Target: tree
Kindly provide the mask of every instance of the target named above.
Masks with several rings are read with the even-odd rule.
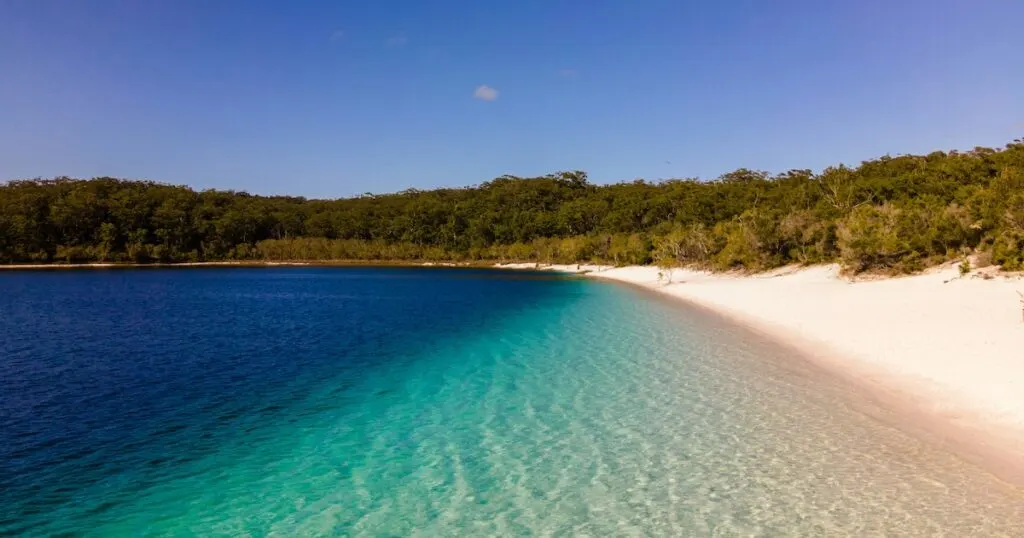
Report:
[[[334,200],[255,196],[244,192],[210,190],[197,192],[187,187],[104,177],[84,181],[67,178],[23,180],[0,184],[0,258],[3,262],[102,261],[171,262],[226,259],[513,260],[630,264],[651,262],[759,270],[790,263],[843,262],[849,270],[912,271],[930,263],[960,257],[977,249],[1006,269],[1024,269],[1024,141],[1014,141],[1003,148],[880,157],[853,167],[835,165],[818,174],[798,169],[775,175],[741,168],[713,180],[675,179],[657,182],[638,180],[608,185],[592,185],[584,171],[564,171],[533,178],[502,176],[473,187],[407,191]]]

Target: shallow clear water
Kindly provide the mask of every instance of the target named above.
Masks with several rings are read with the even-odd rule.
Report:
[[[0,279],[0,535],[133,536],[430,536],[483,535],[678,536],[872,536],[1024,536],[1024,496],[981,471],[864,413],[856,394],[759,337],[694,310],[615,285],[547,275],[461,270],[292,268],[9,273]]]

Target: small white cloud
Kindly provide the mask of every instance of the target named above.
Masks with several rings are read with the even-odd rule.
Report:
[[[473,97],[477,99],[490,102],[495,101],[498,97],[499,91],[486,85],[481,85],[474,90]]]
[[[559,69],[557,72],[558,75],[563,78],[573,78],[579,75],[579,71],[575,69],[569,69]]]
[[[340,41],[344,36],[344,31],[339,29],[332,32],[329,37],[329,40],[333,42],[336,41]]]
[[[390,47],[402,47],[408,43],[408,38],[399,34],[398,36],[394,36],[390,38],[386,41],[386,45]]]

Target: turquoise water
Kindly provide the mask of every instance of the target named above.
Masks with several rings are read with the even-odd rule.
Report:
[[[695,310],[620,286],[564,277],[483,271],[384,269],[231,269],[0,274],[1,351],[0,380],[0,534],[88,536],[752,536],[1024,536],[1024,495],[957,458],[869,416],[851,391],[759,337]]]

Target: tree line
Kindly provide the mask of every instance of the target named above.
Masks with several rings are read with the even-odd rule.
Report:
[[[743,168],[708,181],[690,179],[593,185],[583,171],[561,172],[534,178],[503,176],[476,186],[321,200],[214,190],[196,191],[188,187],[102,177],[86,180],[65,178],[10,181],[0,185],[0,263],[107,262],[161,263],[232,260],[508,261],[633,264],[694,265],[720,270],[736,269],[761,270],[792,263],[840,262],[851,271],[911,272],[937,262],[973,254],[1009,270],[1024,270],[1024,139],[1001,148],[881,157],[853,167],[833,166],[822,171],[794,170],[775,175]]]

